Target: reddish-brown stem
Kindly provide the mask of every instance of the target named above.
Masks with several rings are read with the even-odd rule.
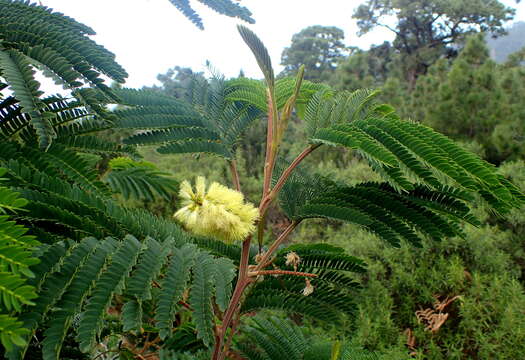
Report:
[[[224,357],[224,353],[222,350],[227,332],[233,317],[236,311],[243,292],[246,287],[249,283],[247,274],[250,248],[251,237],[249,237],[243,242],[237,282],[226,312],[224,314],[220,335],[215,345],[214,351],[212,359],[222,360]]]
[[[282,188],[288,179],[295,168],[311,153],[321,145],[317,144],[315,145],[311,145],[304,149],[294,160],[289,166],[282,174],[275,185],[270,193],[270,199],[274,198]]]
[[[231,160],[230,162],[229,160],[230,169],[232,176],[232,181],[236,190],[240,192],[241,190],[241,188],[239,176],[237,168],[236,160]]]
[[[237,329],[238,324],[239,326],[240,316],[240,312],[241,311],[237,312],[237,316],[235,318],[232,322],[231,329],[230,333],[224,347],[224,352],[227,353],[230,349],[231,344],[233,340],[233,336],[234,336]]]
[[[214,360],[223,360],[225,355],[223,348],[228,329],[236,312],[243,293],[246,288],[251,282],[248,273],[249,254],[251,237],[248,237],[243,243],[237,283],[224,316],[221,329],[221,332],[216,342],[212,358]],[[298,221],[294,221],[285,229],[264,255],[260,263],[255,269],[254,271],[259,271],[261,270],[260,266],[267,263],[270,257],[286,239],[299,223]]]
[[[314,278],[319,276],[319,275],[310,273],[293,271],[281,270],[262,270],[258,271],[253,271],[248,273],[248,276],[253,277],[259,276],[262,275],[290,275],[306,277],[310,277]]]
[[[282,188],[296,167],[310,154],[321,145],[317,144],[315,145],[311,145],[304,149],[283,172],[278,180],[276,184],[266,197],[261,201],[261,205],[259,209],[260,213],[264,214],[270,205],[272,201],[276,198],[279,192]]]
[[[273,254],[278,248],[287,238],[290,235],[300,222],[298,221],[293,221],[280,235],[274,243],[270,247],[267,252],[265,252],[259,263],[253,271],[256,272],[261,270],[263,266],[269,262],[269,260]]]
[[[270,189],[271,180],[279,144],[275,144],[275,125],[279,115],[275,107],[273,96],[269,88],[267,92],[268,100],[268,122],[266,150],[264,169],[263,192],[259,208],[260,215],[259,224],[259,235],[262,239],[262,233],[264,230],[264,222],[265,214],[269,206],[286,182],[293,171],[312,151],[316,149],[319,145],[311,145],[302,152],[283,173],[273,189]],[[236,330],[236,324],[232,325],[230,336],[226,348],[224,348],[224,342],[233,318],[239,310],[242,295],[245,289],[251,282],[248,272],[249,255],[251,236],[243,242],[237,282],[228,306],[223,318],[221,330],[216,342],[213,353],[212,360],[223,360],[226,354],[226,351]],[[269,264],[272,255],[298,225],[300,221],[293,221],[282,233],[263,256],[259,264],[255,268],[255,272],[260,272],[263,267]],[[240,185],[235,162],[231,160],[230,165],[234,184],[240,192]],[[303,273],[302,276],[313,277],[313,274]]]
[[[193,311],[193,310],[190,306],[190,305],[185,302],[181,300],[181,301],[178,302],[179,305],[181,305],[187,309]]]

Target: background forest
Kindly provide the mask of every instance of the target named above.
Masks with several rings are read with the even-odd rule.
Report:
[[[215,104],[214,91],[224,89],[233,99],[251,104],[239,117],[262,118],[264,113],[248,92],[258,87],[241,72],[235,79],[226,79],[210,63],[207,74],[176,65],[166,73],[157,75],[159,85],[138,90],[123,88],[126,73],[107,50],[88,39],[94,30],[78,23],[22,1],[0,0],[0,33],[0,183],[0,269],[2,353],[6,358],[49,359],[209,359],[208,349],[216,334],[206,330],[211,316],[225,313],[241,247],[186,233],[172,217],[183,205],[178,191],[182,182],[199,176],[226,185],[232,184],[231,163],[236,165],[246,200],[258,204],[264,184],[266,122],[257,120],[228,130],[244,132],[243,138],[230,140],[217,129],[222,142],[229,145],[226,157],[218,147],[190,152],[183,143],[168,144],[180,135],[164,124],[175,118],[190,122],[187,138],[197,141],[211,134],[190,123],[197,116],[219,118],[232,109]],[[471,213],[462,213],[456,236],[424,238],[420,247],[403,240],[398,247],[354,223],[316,219],[301,223],[279,251],[283,270],[285,254],[295,250],[305,258],[304,271],[330,272],[330,286],[343,284],[349,288],[340,302],[320,285],[306,301],[276,298],[290,303],[281,306],[246,294],[247,311],[226,357],[233,359],[522,359],[525,355],[525,220],[522,203],[505,204],[481,191]],[[497,1],[467,0],[369,1],[357,7],[353,15],[362,35],[377,27],[387,27],[396,38],[365,50],[346,46],[341,28],[313,24],[294,35],[280,60],[284,70],[275,76],[285,93],[293,94],[290,78],[305,79],[298,98],[306,103],[323,90],[363,96],[354,117],[372,111],[388,113],[391,105],[399,117],[429,126],[495,166],[503,185],[509,180],[525,192],[525,22],[509,23],[515,11]],[[351,185],[401,181],[369,159],[367,151],[322,147],[301,164],[297,174],[320,174],[334,183]],[[309,145],[310,127],[298,109],[291,113],[280,147],[280,160],[288,161]],[[254,254],[291,225],[292,217],[283,202],[270,206],[265,217],[268,230],[259,244],[251,244]],[[237,3],[202,1],[219,13],[253,23],[251,12]],[[33,76],[36,71],[64,85],[70,96],[44,94]],[[170,1],[199,27],[205,26],[197,13],[184,1]],[[457,203],[444,195],[439,204],[450,211]],[[273,278],[265,290],[278,292],[280,278]],[[344,313],[344,322],[330,321],[331,311]],[[302,291],[304,281],[286,283]],[[65,28],[72,34],[59,43]],[[179,269],[167,259],[181,259]],[[367,110],[369,98],[377,108]],[[519,191],[509,190],[522,201]],[[104,77],[114,80],[108,87]],[[218,161],[217,153],[229,161]]]

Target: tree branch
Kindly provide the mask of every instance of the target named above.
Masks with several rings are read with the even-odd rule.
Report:
[[[320,143],[315,145],[310,145],[301,152],[293,161],[288,168],[284,170],[277,182],[266,198],[264,198],[262,202],[259,210],[261,214],[265,214],[268,208],[271,203],[277,196],[279,192],[282,188],[296,167],[310,154],[316,149],[322,145]]]
[[[248,272],[248,276],[253,277],[255,277],[263,275],[289,275],[305,277],[310,277],[314,278],[319,276],[316,274],[303,272],[293,271],[281,270],[277,269],[275,270],[266,270],[254,271]]]
[[[293,221],[280,235],[277,239],[270,247],[267,252],[266,251],[256,267],[255,266],[254,272],[261,271],[262,267],[266,265],[273,254],[278,248],[287,238],[299,224],[301,221]]]
[[[237,191],[241,192],[241,188],[239,176],[237,167],[236,160],[231,160],[230,162],[229,160],[230,169],[232,176],[232,181],[234,186]]]

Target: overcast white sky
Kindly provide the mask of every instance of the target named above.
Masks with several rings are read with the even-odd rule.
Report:
[[[130,87],[139,87],[156,83],[156,76],[177,65],[184,66],[200,71],[204,69],[206,60],[210,60],[215,67],[227,76],[236,76],[242,68],[247,76],[259,78],[261,75],[251,54],[240,38],[235,27],[241,21],[216,14],[196,1],[191,2],[204,20],[205,31],[199,30],[166,0],[40,0],[43,4],[67,15],[93,28],[98,33],[93,39],[117,55],[117,61],[130,73],[126,85]],[[360,38],[356,36],[357,26],[351,16],[354,10],[362,1],[356,0],[242,0],[242,4],[252,11],[257,24],[250,26],[264,42],[268,48],[277,72],[281,69],[279,65],[281,53],[284,47],[289,46],[293,34],[310,25],[336,26],[344,30],[347,44],[364,48],[392,39],[392,34],[386,30],[381,29]],[[523,2],[516,6],[515,0],[503,0],[504,3],[517,9],[516,20],[525,20],[525,6]]]

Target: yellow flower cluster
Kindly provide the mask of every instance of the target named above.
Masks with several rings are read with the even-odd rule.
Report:
[[[182,200],[182,207],[173,215],[176,219],[183,223],[186,229],[197,235],[208,236],[217,238],[229,243],[233,241],[242,241],[251,233],[255,230],[255,222],[259,215],[258,209],[249,203],[245,203],[243,194],[239,192],[224,186],[216,182],[211,183],[207,190],[204,177],[197,177],[194,190],[188,180],[181,183],[179,194]]]

